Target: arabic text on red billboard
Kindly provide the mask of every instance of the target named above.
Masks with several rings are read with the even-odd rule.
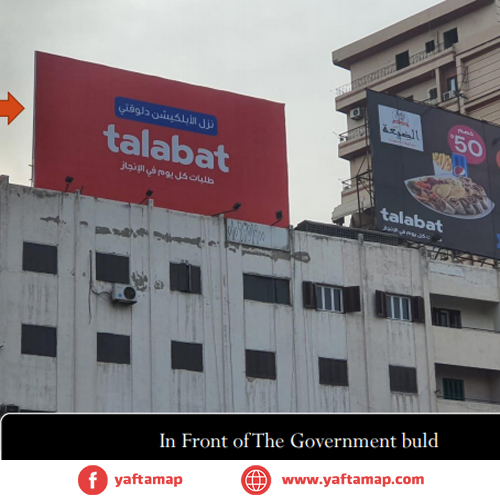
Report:
[[[36,53],[35,127],[35,187],[64,191],[67,177],[73,177],[72,189],[85,188],[82,194],[139,204],[150,189],[156,206],[182,211],[210,215],[231,209],[235,203],[241,203],[241,208],[228,217],[269,225],[276,221],[276,211],[282,211],[283,217],[278,226],[286,227],[289,223],[288,191],[284,108],[282,104],[121,70],[43,53]]]

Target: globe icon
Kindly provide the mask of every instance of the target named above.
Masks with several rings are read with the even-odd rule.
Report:
[[[249,490],[256,493],[264,490],[267,485],[267,478],[265,474],[261,471],[257,469],[253,469],[247,474],[245,478],[245,483]]]

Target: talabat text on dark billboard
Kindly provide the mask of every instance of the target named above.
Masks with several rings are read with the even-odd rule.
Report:
[[[419,104],[407,100],[368,91],[368,107],[377,228],[411,240],[489,257],[500,258],[500,127],[440,109]]]
[[[288,189],[284,108],[282,104],[121,70],[38,52],[36,58],[34,166],[36,187],[64,191],[67,176],[74,178],[71,189],[84,189],[82,194],[133,203],[140,203],[151,189],[155,206],[199,214],[210,215],[231,209],[236,202],[242,206],[229,217],[270,225],[276,221],[276,211],[282,211],[283,217],[278,226],[286,227],[289,223]]]

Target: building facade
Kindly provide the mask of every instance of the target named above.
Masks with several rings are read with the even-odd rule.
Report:
[[[497,81],[500,76],[500,3],[496,0],[447,0],[435,6],[333,52],[333,64],[350,71],[351,82],[337,89],[336,110],[347,115],[347,132],[340,134],[339,156],[350,162],[350,178],[342,183],[342,202],[332,213],[332,221],[339,221],[345,217],[354,215],[352,222],[354,226],[367,227],[362,214],[372,206],[369,146],[366,106],[366,89],[371,89],[424,103],[500,125],[500,88]]]
[[[8,177],[0,177],[0,404],[25,411],[100,412],[373,412],[498,411],[500,401],[500,283],[497,268],[460,265],[419,249],[406,247],[402,241],[383,234],[306,221],[289,230],[172,211],[148,205],[130,204],[9,184]],[[134,294],[119,297],[124,287]]]

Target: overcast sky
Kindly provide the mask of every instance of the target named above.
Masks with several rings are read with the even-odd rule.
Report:
[[[233,0],[0,0],[0,99],[6,99],[8,90],[26,107],[25,111],[7,127],[7,118],[0,118],[0,173],[9,175],[12,183],[29,185],[32,148],[34,54],[37,50],[133,71],[285,103],[286,115],[291,221],[294,225],[305,219],[329,222],[333,208],[340,203],[340,179],[349,178],[348,163],[338,158],[336,134],[346,131],[346,118],[334,109],[335,89],[349,81],[349,73],[331,64],[331,51],[438,3],[434,0],[403,2],[399,0]]]

